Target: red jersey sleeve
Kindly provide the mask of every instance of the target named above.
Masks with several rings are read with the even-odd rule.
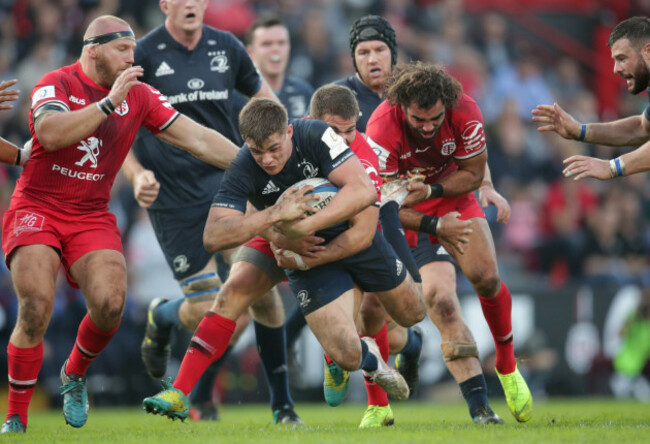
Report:
[[[156,134],[166,129],[179,117],[180,113],[174,109],[165,96],[155,88],[147,84],[143,84],[142,90],[146,100],[149,105],[143,124],[151,133]]]
[[[67,83],[64,79],[60,71],[57,70],[46,74],[41,78],[32,91],[31,100],[31,108],[32,112],[45,105],[51,105],[60,108],[61,111],[70,111],[69,101],[70,93]]]
[[[460,136],[456,138],[460,145],[455,152],[453,157],[457,159],[468,159],[480,154],[486,150],[486,141],[482,115],[477,103],[467,95],[463,95],[457,105],[451,112],[451,121],[455,133]]]
[[[370,178],[376,189],[378,194],[378,202],[381,198],[381,194],[380,189],[383,182],[381,177],[379,174],[379,162],[377,154],[373,150],[360,132],[356,131],[355,138],[350,147],[350,148],[360,160],[366,172]]]
[[[397,175],[399,168],[398,162],[400,153],[401,128],[396,115],[396,107],[390,105],[389,101],[384,101],[379,105],[370,118],[367,124],[366,131],[367,140],[370,146],[377,155],[379,160],[379,170],[381,175]]]

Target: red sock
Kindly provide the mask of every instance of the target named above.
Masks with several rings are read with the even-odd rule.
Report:
[[[478,295],[484,316],[492,334],[496,349],[496,360],[495,365],[500,374],[508,374],[513,372],[516,367],[516,363],[514,354],[511,318],[511,305],[512,307],[511,295],[505,283],[502,280],[500,292],[492,299]]]
[[[119,324],[112,329],[107,331],[102,330],[94,324],[88,314],[86,314],[79,326],[76,341],[68,360],[65,371],[68,375],[71,374],[84,375],[92,362],[108,344],[117,331]]]
[[[213,312],[208,312],[200,323],[195,332],[181,364],[177,377],[173,385],[187,395],[189,394],[201,376],[212,362],[222,356],[225,351],[234,332],[236,323]]]
[[[19,348],[9,342],[7,347],[8,363],[8,374],[9,386],[7,419],[14,414],[19,414],[23,425],[27,426],[28,418],[28,408],[36,383],[41,366],[43,357],[43,343],[31,348]]]
[[[368,405],[384,406],[388,406],[388,398],[385,391],[373,381],[364,378],[368,397]],[[384,361],[388,361],[389,352],[389,348],[387,332],[387,326],[385,323],[380,331],[376,334],[372,336],[375,340],[379,348],[382,357]]]

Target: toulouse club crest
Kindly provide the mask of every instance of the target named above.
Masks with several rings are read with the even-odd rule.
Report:
[[[122,116],[126,115],[129,111],[129,106],[125,99],[120,106],[116,107],[114,112],[121,116]]]

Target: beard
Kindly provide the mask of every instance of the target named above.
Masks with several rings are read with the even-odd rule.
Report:
[[[429,141],[435,138],[438,133],[440,129],[440,126],[434,129],[434,131],[425,135],[419,130],[415,128],[410,124],[408,120],[406,120],[407,125],[413,135],[414,135],[418,138],[423,141]]]
[[[118,71],[111,68],[110,63],[104,55],[100,53],[95,62],[95,69],[98,75],[101,80],[101,86],[110,87],[112,86],[119,75]]]
[[[634,74],[633,73],[634,84],[630,92],[630,93],[635,95],[640,93],[650,86],[650,71],[643,60],[641,59],[638,64]]]

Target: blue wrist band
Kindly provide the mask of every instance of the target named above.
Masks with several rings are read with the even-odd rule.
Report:
[[[582,142],[585,140],[586,134],[587,125],[585,124],[581,124],[581,131],[578,140]]]

